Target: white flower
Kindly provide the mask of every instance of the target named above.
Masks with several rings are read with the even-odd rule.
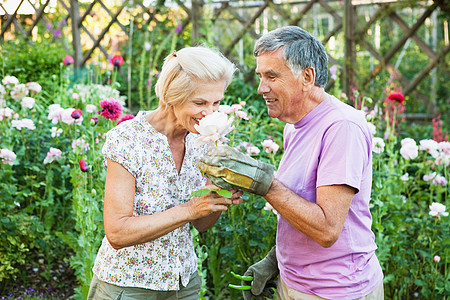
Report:
[[[0,121],[1,121],[5,118],[11,118],[14,113],[15,112],[11,109],[7,107],[5,108],[0,108]]]
[[[3,98],[3,95],[6,94],[6,91],[3,85],[0,84],[0,99]]]
[[[383,139],[378,137],[373,137],[372,139],[373,147],[372,151],[376,153],[380,153],[384,151],[385,144]]]
[[[35,99],[31,97],[24,97],[21,102],[22,107],[25,108],[32,109],[35,103]]]
[[[67,124],[70,125],[74,124],[81,125],[82,121],[83,121],[83,117],[81,115],[79,119],[74,119],[72,116],[72,114],[75,109],[73,108],[67,108],[62,111],[60,115],[60,119],[62,122]]]
[[[12,86],[13,86],[19,83],[18,79],[14,76],[5,76],[2,81],[3,85]]]
[[[37,94],[37,93],[41,92],[42,88],[39,83],[35,82],[28,82],[27,85],[28,90],[32,92]]]
[[[419,147],[418,147],[413,139],[408,138],[403,140],[402,141],[402,146],[400,150],[400,154],[407,160],[416,158],[418,155],[418,153]]]
[[[58,104],[53,104],[49,106],[49,113],[48,118],[50,121],[51,119],[53,124],[57,124],[60,120],[61,122],[61,113],[65,110]]]
[[[54,137],[60,136],[60,135],[63,131],[60,127],[59,129],[56,127],[52,127],[51,130],[51,136]]]
[[[408,181],[409,179],[409,175],[410,174],[406,173],[399,178],[403,181]]]
[[[437,174],[436,172],[432,172],[434,173],[426,174],[424,175],[423,178],[424,181],[429,181],[435,178]]]
[[[11,97],[15,100],[20,100],[24,98],[24,97],[28,95],[28,90],[25,84],[19,84],[15,86],[14,86],[10,94],[11,94]]]
[[[408,144],[412,144],[416,145],[416,143],[414,139],[410,138],[404,138],[406,139],[402,139],[401,144],[403,146],[407,145]]]
[[[95,105],[91,104],[87,104],[86,107],[86,111],[90,113],[96,112],[97,111],[97,107]]]
[[[422,140],[420,141],[419,150],[422,150],[427,152],[430,154],[435,158],[438,156],[438,142],[435,141],[430,139],[426,139],[428,140]]]
[[[221,112],[216,111],[211,114],[206,116],[199,121],[199,124],[195,124],[194,127],[199,133],[201,135],[195,140],[195,144],[197,147],[206,144],[212,144],[216,142],[226,142],[229,140],[224,136],[234,129],[234,126],[230,126],[235,118],[232,117],[228,119],[227,115]]]
[[[254,146],[250,146],[248,147],[247,148],[247,153],[250,155],[255,155],[259,154],[260,151],[258,147]]]
[[[448,212],[445,212],[446,207],[442,204],[433,202],[432,205],[429,206],[430,210],[429,214],[434,217],[440,218],[440,216],[448,216]]]
[[[3,164],[6,164],[13,165],[14,162],[16,158],[16,154],[14,152],[7,149],[0,149],[0,157]]]
[[[271,153],[271,152],[275,153],[279,149],[279,145],[274,142],[275,141],[268,139],[270,140],[265,140],[262,142],[261,143],[267,153]]]
[[[77,93],[73,93],[72,96],[72,97],[74,100],[78,100],[80,97],[81,96]]]
[[[375,136],[376,132],[376,127],[373,123],[369,122],[367,122],[368,128],[369,126],[369,131],[370,131],[372,136]]]
[[[24,119],[20,120],[13,120],[11,121],[11,125],[19,130],[20,130],[23,128],[27,128],[31,130],[33,130],[36,128],[34,124],[33,120],[29,119]]]
[[[450,142],[446,141],[443,141],[438,144],[438,149],[440,153],[443,153],[447,155],[450,155]]]
[[[46,158],[45,158],[43,163],[46,164],[50,163],[60,158],[61,158],[62,151],[56,148],[51,147],[47,154]]]
[[[437,158],[436,156],[435,163],[437,165],[442,165],[448,167],[450,163],[450,154],[446,154],[442,152],[440,152],[438,156]],[[1,118],[1,113],[0,115],[0,120]]]

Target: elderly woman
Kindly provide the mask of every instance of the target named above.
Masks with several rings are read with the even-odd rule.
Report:
[[[190,197],[191,193],[201,188],[218,189],[206,180],[198,169],[198,161],[207,151],[206,147],[194,147],[198,132],[194,127],[203,117],[217,110],[235,69],[234,65],[219,53],[206,47],[188,47],[167,56],[155,88],[160,107],[153,111],[139,113],[136,118],[122,123],[108,132],[103,151],[107,168],[104,207],[104,219],[105,237],[99,250],[93,270],[94,274],[88,299],[199,299],[201,280],[197,272],[197,260],[190,231],[190,223],[201,232],[213,226],[228,205],[241,203],[242,192],[234,190],[231,199],[224,198],[213,192],[201,197]]]

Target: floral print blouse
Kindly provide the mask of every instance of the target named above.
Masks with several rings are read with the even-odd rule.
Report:
[[[161,212],[188,201],[191,193],[203,187],[206,181],[197,167],[201,157],[208,151],[206,147],[194,148],[194,141],[199,135],[190,133],[186,136],[184,160],[179,174],[178,174],[166,136],[155,130],[144,118],[148,112],[140,112],[135,118],[122,123],[108,132],[106,140],[102,150],[104,157],[112,160],[119,163],[135,177],[136,185],[133,215],[138,216],[149,215]],[[188,223],[157,239],[146,243],[115,250],[105,236],[98,252],[94,266],[93,271],[99,280],[120,286],[143,288],[162,291],[179,290],[179,278],[184,287],[188,284],[190,277],[197,269],[197,259],[190,230],[190,224]]]

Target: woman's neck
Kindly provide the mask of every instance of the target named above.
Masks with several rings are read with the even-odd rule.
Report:
[[[171,108],[163,109],[159,107],[159,108],[152,112],[148,114],[145,118],[152,126],[155,130],[166,136],[169,141],[183,141],[184,144],[184,139],[188,132],[185,128],[180,127],[177,123],[177,120]]]

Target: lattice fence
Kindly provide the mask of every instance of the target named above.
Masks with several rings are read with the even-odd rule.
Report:
[[[437,95],[442,95],[450,102],[449,91],[440,91],[439,79],[446,74],[445,80],[450,80],[449,55],[450,47],[449,38],[450,0],[405,0],[401,1],[387,0],[358,0],[330,1],[322,0],[300,1],[265,0],[255,1],[204,1],[200,0],[184,1],[122,1],[112,6],[108,0],[94,0],[89,3],[80,3],[76,0],[58,0],[56,7],[49,9],[53,0],[17,0],[20,4],[15,11],[7,11],[5,0],[0,1],[1,24],[0,43],[21,34],[33,40],[38,33],[40,23],[51,33],[51,10],[56,9],[61,17],[59,24],[69,24],[59,33],[65,35],[71,43],[68,51],[73,54],[76,67],[80,67],[102,56],[106,58],[121,44],[126,44],[134,30],[149,31],[171,18],[178,22],[177,32],[189,31],[191,38],[189,44],[206,41],[216,46],[237,65],[246,80],[254,80],[254,60],[252,55],[253,41],[266,31],[285,25],[298,25],[316,35],[326,47],[329,53],[330,66],[336,66],[339,75],[330,79],[327,86],[328,91],[338,83],[349,96],[355,88],[381,97],[380,85],[386,87],[396,80],[401,86],[404,94],[418,99],[427,106],[429,112],[434,112]],[[26,5],[33,10],[28,16],[19,14],[19,8]],[[406,61],[410,66],[415,56],[424,58],[405,69]]]

